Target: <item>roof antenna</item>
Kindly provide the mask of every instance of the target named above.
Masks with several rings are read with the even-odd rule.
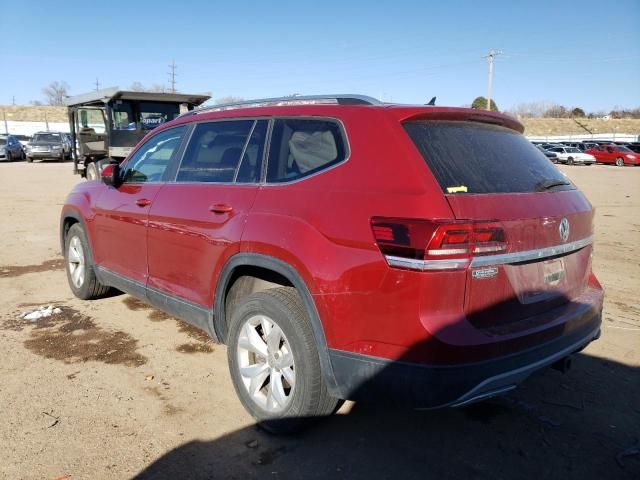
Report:
[[[436,99],[435,95],[434,97],[432,97],[430,101],[425,105],[427,106],[435,106]]]

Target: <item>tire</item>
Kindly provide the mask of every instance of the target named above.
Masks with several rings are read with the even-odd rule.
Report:
[[[65,268],[69,285],[74,295],[83,300],[89,300],[99,298],[105,295],[111,288],[101,284],[97,279],[94,268],[95,268],[86,235],[80,224],[76,223],[70,227],[65,238],[65,249],[64,253],[65,263]]]
[[[569,157],[567,160],[567,164],[570,165],[574,165],[574,161],[572,157]]]
[[[260,427],[274,434],[292,433],[308,427],[314,420],[331,415],[339,404],[339,399],[329,396],[322,374],[315,336],[303,302],[296,290],[290,287],[282,287],[255,293],[246,297],[235,311],[231,320],[228,342],[228,360],[231,377],[237,394],[245,409],[257,420]],[[269,344],[264,334],[268,330]]]
[[[6,160],[7,162],[11,162],[13,161],[13,157],[10,151],[8,149],[6,152]]]
[[[621,157],[617,157],[615,161],[615,165],[620,167],[624,166],[624,159]]]
[[[32,163],[33,161],[33,157],[27,156],[26,158],[28,163]]]
[[[96,166],[94,162],[90,162],[86,167],[86,179],[89,180],[97,180],[98,178],[98,171]]]

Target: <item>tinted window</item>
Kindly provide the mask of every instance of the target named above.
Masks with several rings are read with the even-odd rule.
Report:
[[[140,125],[143,130],[150,130],[164,123],[174,119],[180,114],[179,110],[180,108],[178,104],[172,104],[152,102],[139,102],[139,119]]]
[[[264,120],[259,120],[255,125],[241,162],[236,178],[236,182],[241,183],[254,183],[259,181],[261,176],[264,148],[267,131],[268,121]]]
[[[240,121],[234,121],[203,123],[197,125],[192,136],[179,169],[176,181],[181,182],[233,182],[236,175],[237,170],[244,147],[255,121],[251,120],[244,120]]]
[[[112,122],[114,130],[135,130],[136,126],[130,103],[122,103],[114,103],[112,111]]]
[[[343,161],[346,157],[346,149],[340,127],[336,122],[323,120],[299,119],[279,119],[275,121],[271,140],[268,163],[267,181],[275,183],[289,181],[307,176]]]
[[[38,134],[34,135],[33,140],[35,142],[61,142],[62,138],[60,134],[56,133],[44,133],[42,134]]]
[[[124,181],[130,183],[141,183],[158,182],[163,180],[163,176],[181,142],[185,129],[184,125],[166,130],[152,137],[131,156],[126,164],[124,174]]]
[[[471,122],[428,121],[405,123],[405,128],[426,162],[442,189],[446,193],[494,193],[533,192],[539,190],[541,185],[548,180],[556,180],[566,181],[566,179],[548,159],[520,134],[510,129],[494,125]],[[573,186],[560,186],[556,188],[573,188]]]

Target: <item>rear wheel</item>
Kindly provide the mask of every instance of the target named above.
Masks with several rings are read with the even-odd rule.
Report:
[[[283,287],[255,293],[245,298],[232,316],[228,342],[228,361],[232,380],[237,393],[244,407],[259,423],[261,427],[273,433],[289,433],[302,429],[315,419],[333,414],[339,400],[329,395],[323,378],[314,333],[303,302],[295,288]]]
[[[27,158],[27,162],[30,163],[34,162],[33,161],[33,157],[29,156],[25,157]]]
[[[567,160],[567,164],[569,165],[573,165],[574,163],[573,157],[569,157]]]
[[[98,173],[96,165],[92,162],[93,163],[89,163],[86,167],[86,179],[89,180],[96,180],[98,177]]]
[[[624,159],[621,157],[617,157],[615,161],[615,165],[620,167],[624,166]]]
[[[85,232],[80,225],[76,223],[70,227],[65,239],[65,267],[70,288],[76,297],[85,300],[95,299],[103,296],[109,291],[110,287],[102,285],[97,279],[94,268],[95,268]]]

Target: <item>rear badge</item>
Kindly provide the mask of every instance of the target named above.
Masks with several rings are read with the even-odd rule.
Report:
[[[472,279],[486,279],[495,277],[499,270],[495,267],[490,267],[488,268],[481,268],[472,270]]]
[[[568,240],[570,231],[570,226],[568,221],[566,218],[562,218],[562,219],[559,225],[559,235],[562,241],[565,242]]]

